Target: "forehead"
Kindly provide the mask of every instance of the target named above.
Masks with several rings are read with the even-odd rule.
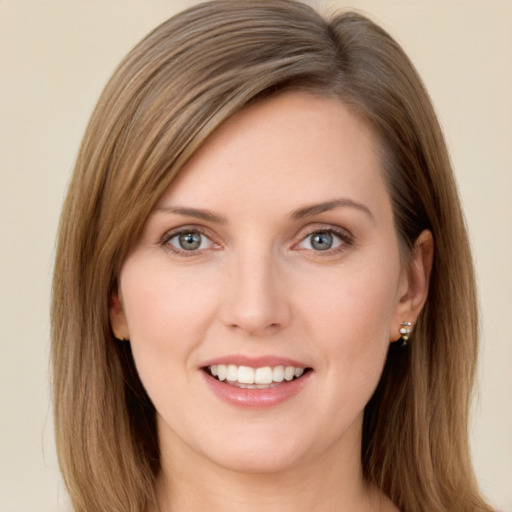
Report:
[[[217,208],[233,206],[277,209],[278,205],[292,209],[299,203],[313,203],[332,198],[349,196],[353,200],[374,203],[378,200],[389,203],[378,153],[376,138],[366,124],[346,107],[339,99],[302,92],[287,92],[252,105],[234,116],[221,125],[194,155],[164,194],[159,204],[186,201],[187,206]]]

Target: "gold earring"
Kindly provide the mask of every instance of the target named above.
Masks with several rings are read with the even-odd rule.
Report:
[[[403,346],[407,345],[409,337],[409,336],[412,330],[412,323],[407,321],[405,321],[401,323],[401,327],[399,331],[401,335],[402,345]]]

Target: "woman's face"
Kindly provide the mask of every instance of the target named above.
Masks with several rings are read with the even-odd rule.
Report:
[[[157,411],[157,424],[164,461],[202,461],[245,472],[277,471],[331,457],[359,458],[363,410],[378,383],[390,341],[397,339],[400,321],[407,320],[408,277],[401,265],[390,200],[377,154],[376,141],[369,129],[337,99],[290,92],[251,106],[225,123],[194,156],[162,197],[150,216],[140,239],[125,261],[120,274],[118,297],[114,298],[111,309],[112,327],[118,336],[129,337],[140,378]]]

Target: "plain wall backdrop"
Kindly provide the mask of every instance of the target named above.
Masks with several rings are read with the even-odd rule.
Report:
[[[54,245],[59,213],[82,134],[97,98],[117,63],[148,31],[194,1],[131,0],[0,0],[0,512],[60,512],[69,509],[55,456],[49,381],[49,302]],[[473,456],[478,477],[485,494],[499,511],[512,512],[512,283],[512,0],[356,0],[314,3],[360,9],[385,27],[404,47],[421,74],[433,100],[448,141],[473,244],[480,294],[482,329],[482,344],[479,379],[471,427]]]

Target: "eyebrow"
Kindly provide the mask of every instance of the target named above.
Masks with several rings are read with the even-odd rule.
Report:
[[[210,222],[218,224],[226,224],[227,222],[226,218],[207,210],[186,207],[160,206],[154,209],[157,212],[161,212],[175,214],[187,217],[191,217]]]
[[[375,221],[374,217],[370,209],[363,204],[347,198],[343,198],[306,206],[293,211],[291,215],[292,219],[298,220],[312,216],[341,207],[349,207],[357,209],[363,212],[373,221]],[[191,217],[210,222],[223,225],[227,223],[227,219],[208,210],[187,207],[173,206],[160,206],[154,209],[157,212],[169,213],[187,217]]]
[[[342,198],[340,199],[335,199],[331,201],[306,206],[293,211],[291,215],[293,219],[297,220],[309,217],[341,207],[351,207],[363,212],[373,221],[376,221],[370,209],[362,203],[346,198]]]

